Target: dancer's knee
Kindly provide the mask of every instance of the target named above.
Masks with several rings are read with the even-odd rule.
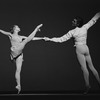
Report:
[[[82,70],[84,74],[89,75],[88,69],[85,67],[81,67]]]

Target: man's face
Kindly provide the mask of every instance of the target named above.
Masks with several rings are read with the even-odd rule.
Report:
[[[72,26],[77,26],[77,20],[75,18],[72,22]]]

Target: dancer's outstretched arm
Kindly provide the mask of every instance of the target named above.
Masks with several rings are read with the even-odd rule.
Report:
[[[31,40],[41,40],[45,38],[42,37],[35,37]]]
[[[0,29],[0,32],[3,34],[8,36],[12,34],[9,32],[4,31]]]
[[[31,40],[41,40],[45,38],[42,37],[35,37]],[[21,36],[22,39],[26,39],[28,37],[24,36]]]
[[[60,43],[64,42],[68,40],[72,37],[72,31],[69,31],[69,32],[61,37],[54,37],[52,38],[44,37],[44,40],[47,41],[59,42]]]
[[[92,19],[87,23],[85,25],[87,29],[88,29],[95,24],[100,17],[100,12],[96,13]]]

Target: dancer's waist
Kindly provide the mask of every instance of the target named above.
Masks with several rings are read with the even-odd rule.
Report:
[[[84,41],[85,42],[81,41],[83,42],[75,42],[75,45],[73,46],[82,45],[86,45],[86,42]]]

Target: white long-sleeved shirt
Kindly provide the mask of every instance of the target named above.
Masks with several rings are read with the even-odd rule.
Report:
[[[96,20],[91,19],[88,23],[84,25],[80,28],[77,27],[77,28],[71,30],[66,34],[61,37],[57,38],[52,38],[52,41],[56,42],[60,42],[60,43],[64,42],[68,40],[72,37],[74,37],[75,41],[75,45],[84,44],[86,44],[87,36],[87,32],[90,27],[96,23]]]

